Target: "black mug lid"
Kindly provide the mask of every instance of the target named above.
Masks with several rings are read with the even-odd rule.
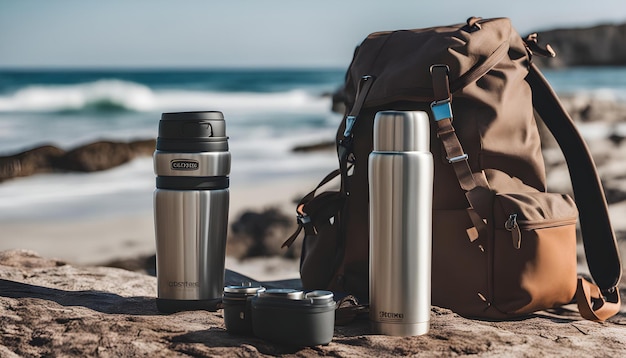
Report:
[[[173,152],[184,152],[227,151],[228,147],[227,140],[224,117],[222,112],[218,111],[196,111],[194,112],[180,112],[162,113],[161,119],[159,123],[159,128],[156,149]]]

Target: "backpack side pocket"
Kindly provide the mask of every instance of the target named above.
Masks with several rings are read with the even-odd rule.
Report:
[[[492,305],[498,310],[508,315],[520,315],[569,303],[575,295],[577,272],[576,247],[576,224],[578,212],[575,203],[569,196],[555,193],[534,192],[530,193],[496,194],[494,206],[494,234],[492,243]]]

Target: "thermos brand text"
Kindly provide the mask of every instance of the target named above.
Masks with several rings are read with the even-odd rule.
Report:
[[[197,170],[199,167],[199,163],[198,161],[190,160],[184,160],[178,159],[176,160],[172,160],[171,163],[171,169],[174,170]]]
[[[200,286],[199,282],[178,281],[169,281],[168,284],[169,287],[188,288],[186,287],[200,287]]]
[[[395,320],[400,320],[404,319],[404,314],[402,313],[387,312],[383,311],[379,311],[379,317],[380,319]]]

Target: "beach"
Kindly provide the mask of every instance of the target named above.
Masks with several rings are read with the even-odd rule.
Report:
[[[270,208],[280,208],[295,226],[295,200],[311,190],[322,177],[336,166],[336,159],[328,150],[296,154],[292,148],[331,140],[342,116],[331,111],[331,99],[328,95],[342,82],[343,70],[251,70],[167,71],[68,71],[62,72],[17,71],[0,73],[0,120],[0,155],[10,155],[45,145],[54,146],[56,152],[68,152],[98,141],[133,142],[156,138],[161,112],[219,110],[224,113],[232,162],[230,176],[230,199],[229,217],[232,221],[247,210],[260,211]],[[103,264],[110,261],[154,254],[155,244],[152,200],[155,182],[151,153],[144,153],[127,162],[104,171],[76,172],[52,169],[33,175],[8,179],[0,183],[0,250],[21,248],[34,250],[46,256],[81,265]],[[297,277],[297,264],[291,259],[287,264],[292,270],[280,277]],[[249,271],[264,279],[258,267],[251,267]],[[229,258],[228,267],[238,262]],[[102,158],[111,154],[101,153]]]
[[[357,356],[421,355],[426,356],[530,356],[623,355],[625,348],[626,305],[606,323],[583,321],[572,304],[558,310],[542,311],[519,320],[496,322],[468,319],[441,307],[431,307],[431,332],[423,337],[399,338],[372,334],[366,317],[336,328],[333,342],[326,346],[296,349],[250,337],[234,336],[225,331],[222,312],[192,311],[163,316],[155,307],[153,192],[156,184],[151,155],[144,152],[111,169],[94,171],[52,171],[0,181],[0,277],[4,292],[0,297],[0,332],[4,338],[0,354],[41,355],[48,351],[66,355],[193,356],[239,355],[244,356],[310,356],[314,355]],[[295,203],[338,165],[333,145],[319,145],[332,141],[342,116],[333,112],[330,93],[341,80],[341,72],[321,72],[328,78],[322,85],[314,74],[302,81],[302,74],[290,72],[271,73],[277,83],[254,91],[249,88],[221,92],[213,89],[192,90],[188,83],[140,84],[158,100],[148,105],[135,95],[139,83],[128,77],[115,85],[96,79],[89,84],[72,84],[53,89],[43,86],[25,85],[21,90],[0,94],[0,151],[8,156],[48,142],[67,153],[95,142],[110,140],[122,143],[155,139],[160,112],[181,109],[161,104],[180,98],[180,90],[190,97],[190,110],[209,100],[224,100],[229,146],[232,156],[226,277],[231,280],[272,281],[299,278],[299,251],[289,253],[279,247],[296,228]],[[568,81],[567,73],[553,72],[564,103],[586,141],[598,169],[609,204],[609,212],[622,257],[626,256],[626,187],[623,176],[626,165],[626,89],[609,78],[599,85],[580,87],[580,70],[573,70],[578,76]],[[572,194],[566,163],[556,144],[545,136],[544,153],[549,191]],[[244,247],[250,243],[243,213],[261,220],[268,214],[272,220],[262,232],[266,254],[249,258]],[[86,102],[38,109],[57,92],[82,94]],[[583,246],[578,244],[578,272],[587,273]],[[269,76],[265,72],[223,75],[224,84],[242,76]],[[119,85],[130,94],[123,103],[112,97]],[[623,298],[626,284],[623,274],[620,286]],[[300,146],[310,146],[315,150],[295,151]],[[7,104],[24,108],[7,110]],[[19,99],[29,93],[30,102]],[[587,79],[596,78],[590,70]]]
[[[118,259],[129,259],[154,254],[155,250],[154,221],[151,201],[130,213],[124,212],[84,218],[41,219],[27,222],[0,220],[3,240],[0,240],[0,251],[12,249],[26,249],[35,251],[44,256],[79,265],[94,265],[103,264]],[[229,217],[234,220],[247,210],[260,211],[270,208],[277,208],[292,219],[295,228],[295,201],[312,189],[321,178],[312,175],[306,177],[278,179],[254,185],[231,186],[230,191],[231,198],[229,212]],[[242,261],[232,258],[227,258],[225,267],[260,280],[273,280],[299,277],[297,259],[259,258]],[[147,188],[146,195],[151,199],[151,189]],[[278,262],[286,268],[276,267]]]
[[[88,213],[74,217],[69,216],[55,217],[53,213],[39,214],[33,213],[35,220],[20,219],[0,220],[3,238],[0,242],[0,250],[23,249],[31,250],[47,257],[78,265],[98,265],[121,259],[130,259],[155,254],[154,221],[152,207],[152,177],[142,194],[135,194],[142,199],[126,207],[122,205],[119,211],[112,210],[102,215]],[[294,222],[292,227],[295,231],[295,210],[297,200],[314,188],[326,172],[307,174],[238,185],[236,181],[230,188],[229,216],[231,223],[247,211],[260,212],[274,207]],[[626,203],[622,197],[626,187],[621,179],[626,161],[626,142],[617,147],[607,139],[591,139],[588,144],[599,165],[598,170],[611,194],[609,212],[623,257],[626,257]],[[261,257],[241,260],[228,256],[225,267],[261,281],[299,278],[298,259],[289,259]],[[571,193],[566,165],[558,148],[550,148],[545,151],[547,164],[550,168],[547,179],[548,185],[553,191]],[[579,267],[582,272],[587,272],[581,247]],[[332,162],[335,154],[330,150],[322,153]],[[143,166],[152,158],[139,158]],[[61,207],[59,212],[75,210]],[[132,166],[138,163],[128,163]]]
[[[230,71],[136,72],[19,72],[3,74],[19,85],[0,89],[0,154],[12,154],[48,143],[66,152],[97,141],[112,140],[120,143],[155,139],[161,112],[219,107],[224,112],[232,157],[229,217],[231,226],[245,211],[258,213],[274,208],[290,222],[278,235],[287,238],[295,227],[295,202],[314,187],[326,174],[337,167],[336,154],[332,148],[322,146],[321,150],[297,151],[293,149],[332,141],[342,116],[332,111],[331,93],[337,89],[343,78],[343,70],[234,70]],[[130,161],[103,171],[85,172],[52,172],[10,179],[0,183],[0,250],[29,249],[49,257],[80,265],[95,265],[154,254],[155,246],[152,196],[155,185],[151,151],[145,150]],[[626,135],[623,104],[626,97],[626,90],[621,79],[626,69],[574,69],[546,71],[546,75],[563,99],[593,155],[610,200],[610,215],[618,238],[623,238],[626,232],[624,188],[621,169],[626,158],[622,137]],[[241,259],[228,257],[227,267],[262,280],[298,277],[297,258],[280,261],[288,269],[263,269],[264,258]],[[566,166],[558,148],[546,139],[547,183],[551,191],[571,193]],[[52,82],[63,81],[64,85],[42,85],[40,77]],[[272,242],[274,253],[281,253],[280,242]]]

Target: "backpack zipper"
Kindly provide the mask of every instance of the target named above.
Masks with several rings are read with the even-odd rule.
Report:
[[[517,222],[517,214],[511,214],[508,219],[505,223],[504,225],[505,229],[511,232],[512,234],[512,238],[513,246],[516,250],[521,248],[521,234],[519,226]]]
[[[518,220],[518,213],[514,213],[509,216],[504,225],[504,228],[511,233],[513,246],[516,250],[521,248],[522,234],[521,235],[522,226],[524,230],[530,230],[554,227],[575,224],[577,220],[576,218],[560,219],[546,220],[538,221]]]

